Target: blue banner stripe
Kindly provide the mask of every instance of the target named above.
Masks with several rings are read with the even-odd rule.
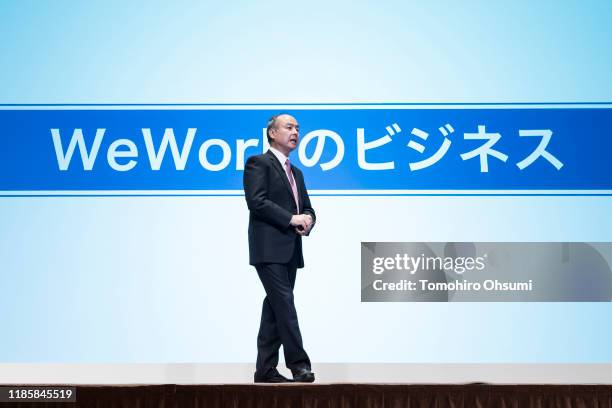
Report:
[[[300,146],[292,154],[292,162],[303,169],[309,190],[358,190],[367,194],[379,190],[426,191],[448,190],[488,190],[546,191],[575,190],[603,191],[612,189],[611,130],[612,108],[597,106],[536,108],[510,106],[502,108],[424,108],[412,107],[341,109],[312,107],[296,109],[289,105],[284,111],[295,116],[301,125]],[[124,109],[120,107],[88,109],[73,107],[37,109],[14,105],[0,110],[0,190],[16,195],[21,191],[99,191],[122,190],[169,191],[241,190],[244,163],[250,155],[262,153],[267,148],[264,129],[267,119],[279,111],[262,105],[257,109],[217,105],[218,109]]]

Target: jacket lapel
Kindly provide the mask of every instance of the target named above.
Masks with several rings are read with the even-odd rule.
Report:
[[[269,149],[267,152],[268,159],[272,162],[272,166],[276,169],[284,183],[290,196],[293,201],[295,201],[292,189],[289,182],[287,175],[284,169],[281,165],[279,161],[274,154]],[[301,207],[301,199],[298,188],[298,201]],[[293,176],[296,181],[296,188],[297,186],[297,181],[295,177],[295,173],[292,169]],[[298,212],[299,214],[299,207]]]
[[[303,202],[302,198],[301,187],[300,189],[301,184],[298,180],[297,174],[296,170],[295,172],[292,165],[292,171],[296,185],[299,207],[297,212],[301,214],[303,206]]]

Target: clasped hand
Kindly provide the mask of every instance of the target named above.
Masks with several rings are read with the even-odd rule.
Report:
[[[290,224],[295,228],[296,233],[303,236],[308,235],[313,225],[313,220],[310,214],[298,214],[292,216]]]

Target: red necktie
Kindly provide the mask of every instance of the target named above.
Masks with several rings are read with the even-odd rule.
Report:
[[[289,182],[290,186],[291,186],[294,198],[296,203],[297,212],[299,215],[299,207],[298,194],[296,184],[293,175],[291,171],[291,165],[289,160],[288,157],[285,163],[285,168]]]

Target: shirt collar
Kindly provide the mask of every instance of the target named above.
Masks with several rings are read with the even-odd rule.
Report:
[[[269,149],[275,156],[279,161],[280,162],[282,167],[284,168],[285,164],[286,160],[287,162],[288,157],[278,150],[272,147],[269,147]]]

